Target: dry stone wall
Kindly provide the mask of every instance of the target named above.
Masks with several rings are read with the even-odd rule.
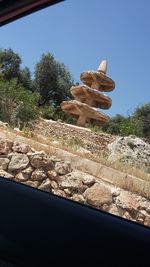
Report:
[[[138,195],[116,187],[93,176],[72,168],[70,161],[63,161],[53,156],[49,156],[43,151],[36,151],[27,144],[17,142],[17,141],[12,142],[5,139],[0,139],[0,176],[18,182],[43,190],[50,193],[76,201],[111,213],[122,217],[145,225],[150,226],[150,201],[147,199]]]

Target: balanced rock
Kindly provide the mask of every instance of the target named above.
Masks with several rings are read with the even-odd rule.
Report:
[[[88,71],[81,73],[80,78],[84,85],[72,86],[70,91],[75,100],[68,101],[64,101],[61,103],[61,107],[64,112],[69,114],[77,119],[77,126],[84,126],[87,122],[89,123],[101,125],[109,121],[109,117],[103,113],[102,113],[100,109],[107,109],[111,107],[112,102],[110,98],[101,93],[106,91],[107,92],[112,91],[115,87],[115,83],[110,77],[106,76],[107,65],[107,61],[105,60],[101,62],[101,63],[97,71]]]

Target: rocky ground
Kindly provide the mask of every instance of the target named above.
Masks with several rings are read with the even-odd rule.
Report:
[[[60,196],[97,208],[122,217],[145,225],[150,226],[150,200],[133,193],[127,191],[114,186],[102,180],[90,175],[72,168],[71,162],[61,160],[53,156],[49,156],[43,151],[36,151],[27,144],[17,142],[17,141],[12,142],[12,141],[0,138],[0,176],[13,180],[48,192]]]
[[[98,153],[106,148],[108,144],[115,140],[114,136],[103,133],[97,133],[93,132],[89,129],[81,127],[78,127],[74,125],[66,124],[61,122],[49,120],[45,120],[41,119],[43,120],[38,121],[33,124],[32,124],[31,128],[35,133],[44,135],[44,136],[52,138],[56,141],[53,142],[59,141],[59,139],[61,143],[62,139],[64,144],[65,140],[68,144],[76,145],[85,149],[84,152],[88,151],[91,153]]]
[[[117,137],[112,143],[108,144],[107,149],[108,147],[109,152],[108,155],[108,160],[112,162],[119,161],[123,163],[128,164],[130,166],[134,166],[138,169],[143,169],[146,173],[150,174],[150,144],[139,138],[135,136],[131,135],[132,136],[122,137]]]
[[[101,132],[93,132],[92,130],[85,128],[50,120],[43,120],[43,119],[31,125],[30,130],[36,134],[40,134],[51,139],[50,141],[52,145],[55,145],[66,149],[72,147],[80,154],[91,159],[96,160],[110,166],[115,168],[119,168],[121,171],[125,171],[125,168],[131,174],[136,175],[147,180],[150,179],[146,174],[150,174],[150,144],[144,140],[135,136],[121,137],[108,134]],[[117,165],[118,162],[122,164]],[[129,166],[129,168],[126,167]]]

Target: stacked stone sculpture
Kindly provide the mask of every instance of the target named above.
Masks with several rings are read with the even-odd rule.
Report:
[[[107,109],[111,108],[112,100],[101,92],[108,92],[112,91],[115,87],[115,83],[110,77],[106,76],[107,65],[107,61],[103,60],[99,66],[98,71],[88,71],[81,73],[80,78],[83,84],[76,86],[71,87],[70,91],[75,100],[68,101],[64,101],[61,103],[61,107],[64,112],[69,114],[77,118],[77,126],[85,126],[86,122],[96,125],[102,125],[109,121],[109,117],[100,111],[100,109]]]

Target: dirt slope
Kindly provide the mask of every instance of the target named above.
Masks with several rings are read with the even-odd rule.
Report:
[[[64,142],[68,142],[68,144],[77,145],[84,148],[88,150],[92,153],[98,153],[106,148],[108,144],[115,140],[116,137],[107,134],[101,133],[96,133],[86,128],[80,127],[74,126],[76,125],[71,125],[56,121],[48,120],[43,120],[43,119],[33,124],[31,128],[35,133],[45,135],[43,136],[49,137],[55,140],[59,140]]]

